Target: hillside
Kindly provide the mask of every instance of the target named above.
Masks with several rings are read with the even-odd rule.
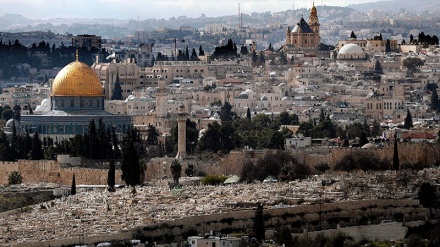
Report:
[[[351,8],[362,12],[366,12],[372,9],[382,10],[388,12],[399,12],[403,9],[410,12],[421,13],[427,12],[432,14],[436,13],[440,13],[440,1],[424,0],[420,0],[416,1],[412,0],[393,0],[391,1],[379,1],[361,4],[355,4],[348,6]]]

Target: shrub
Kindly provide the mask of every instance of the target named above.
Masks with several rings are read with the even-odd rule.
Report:
[[[223,184],[223,183],[227,178],[226,176],[220,175],[209,175],[205,177],[201,180],[202,185],[218,185]]]
[[[18,171],[14,171],[9,175],[8,180],[9,185],[17,184],[21,184],[23,179],[23,178],[19,172]]]
[[[335,164],[334,170],[340,170],[350,172],[350,171],[359,170],[367,171],[368,170],[386,170],[390,168],[390,162],[386,160],[381,160],[376,156],[369,151],[371,150],[357,150],[352,152],[348,153],[339,161]]]

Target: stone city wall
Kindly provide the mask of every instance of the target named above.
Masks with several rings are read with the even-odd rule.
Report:
[[[292,153],[300,162],[303,162],[312,167],[323,162],[328,164],[331,168],[338,162],[343,159],[345,155],[354,152],[361,152],[367,155],[387,160],[392,164],[394,148],[392,144],[386,145],[382,148],[371,149],[351,148],[341,148],[335,147],[331,148],[323,147],[317,147],[313,149],[301,149],[293,150]],[[240,175],[243,164],[247,161],[255,161],[260,158],[264,157],[267,151],[232,151],[229,155],[221,158],[216,156],[210,159],[204,159],[200,160],[192,159],[186,159],[181,161],[182,167],[182,176],[185,176],[185,170],[188,164],[194,164],[194,171],[203,171],[207,174],[226,175],[224,176],[235,175]],[[400,164],[433,164],[440,161],[439,147],[431,144],[421,143],[399,143],[398,149]],[[152,179],[157,179],[165,177],[170,178],[171,175],[169,166],[174,158],[156,158],[150,161],[147,165],[147,169],[146,174],[147,180]]]
[[[108,169],[95,169],[79,167],[64,167],[56,161],[51,161],[43,160],[39,161],[25,160],[19,160],[16,162],[0,162],[0,184],[8,184],[8,177],[11,172],[17,171],[23,176],[23,183],[33,184],[42,182],[49,183],[58,183],[56,184],[71,186],[73,174],[75,174],[75,180],[77,185],[83,184],[86,185],[107,185]],[[122,184],[120,170],[116,170],[116,184]]]
[[[23,183],[36,183],[41,182],[58,183],[64,185],[71,185],[72,177],[75,173],[76,184],[97,185],[103,185],[107,184],[107,169],[92,169],[87,166],[75,167],[79,162],[83,162],[74,157],[69,157],[63,156],[57,161],[49,161],[43,160],[39,161],[21,160],[14,162],[0,162],[0,184],[7,184],[9,174],[13,171],[19,171],[23,177]],[[254,161],[264,156],[266,151],[233,151],[228,156],[224,157],[215,156],[203,159],[189,159],[181,160],[182,168],[182,176],[185,176],[185,170],[189,164],[194,165],[194,171],[202,171],[207,174],[227,175],[239,175],[245,161],[249,160]],[[393,152],[393,145],[391,144],[382,148],[372,149],[348,148],[334,148],[324,149],[325,151],[314,152],[310,150],[300,149],[292,151],[293,155],[301,162],[304,162],[311,167],[323,162],[328,163],[331,167],[339,161],[347,154],[351,152],[363,152],[381,159],[386,159],[392,162]],[[433,164],[440,161],[439,148],[430,144],[422,143],[399,143],[399,156],[401,164],[408,163]],[[154,158],[148,162],[145,174],[146,182],[152,179],[171,178],[171,174],[169,166],[174,158],[167,157],[163,158]],[[122,185],[120,169],[116,169],[116,183]],[[98,167],[108,167],[102,164]]]

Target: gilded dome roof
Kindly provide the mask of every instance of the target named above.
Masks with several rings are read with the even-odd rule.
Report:
[[[85,64],[79,61],[75,61],[62,68],[55,78],[52,85],[52,91],[51,95],[58,96],[102,96],[102,85],[98,77],[92,68]]]

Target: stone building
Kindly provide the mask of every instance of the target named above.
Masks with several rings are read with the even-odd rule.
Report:
[[[142,85],[140,78],[140,70],[138,66],[133,61],[127,60],[122,63],[96,63],[92,65],[93,69],[98,76],[100,81],[104,84],[104,93],[105,99],[110,99],[112,95],[115,83],[119,79],[122,91],[123,98],[127,98],[130,94],[131,95],[134,89]]]
[[[22,116],[20,126],[22,131],[26,130],[39,133],[41,138],[48,136],[59,140],[69,138],[79,134],[87,133],[89,124],[92,119],[97,123],[100,118],[106,126],[114,126],[117,134],[121,134],[126,130],[132,126],[132,121],[131,116],[121,114],[119,115],[112,115],[104,110],[104,97],[102,84],[92,68],[85,64],[79,61],[77,55],[77,60],[64,67],[57,75],[52,83],[51,90],[50,99],[45,99],[40,106],[36,109],[35,114]]]
[[[83,47],[84,46],[88,48],[89,49],[93,47],[96,48],[101,48],[102,41],[100,36],[86,34],[82,34],[84,35],[80,35],[74,36],[72,38],[72,46],[79,48]]]
[[[286,46],[288,50],[310,50],[317,51],[319,47],[320,41],[320,25],[316,8],[313,3],[313,6],[310,12],[309,23],[306,22],[303,17],[300,20],[293,28],[292,31],[289,26],[286,33]]]

